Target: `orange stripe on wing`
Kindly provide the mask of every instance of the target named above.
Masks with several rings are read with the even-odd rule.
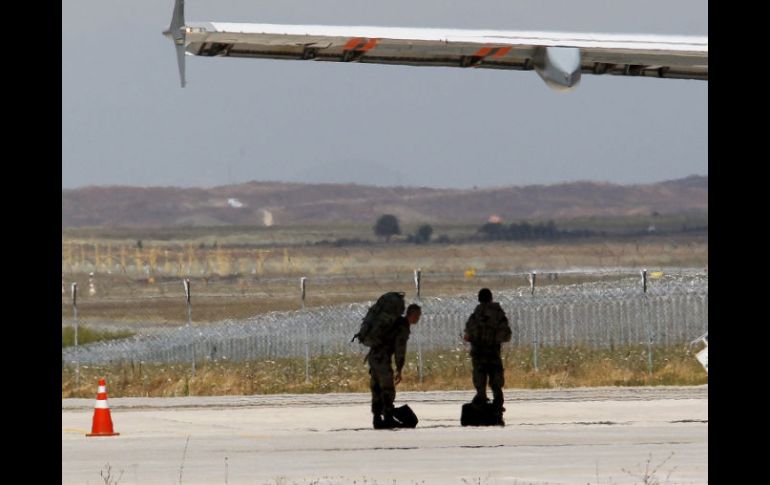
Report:
[[[378,38],[373,38],[368,40],[368,41],[364,46],[357,50],[367,51],[375,47],[377,44],[379,40]]]
[[[481,47],[477,52],[473,54],[473,56],[478,57],[483,57],[488,56],[492,49],[491,47]]]
[[[364,42],[364,38],[352,38],[344,45],[344,50],[352,50],[357,48],[360,44]]]
[[[499,58],[505,56],[511,49],[510,45],[506,47],[502,47],[498,48],[496,52],[491,56],[494,58]]]

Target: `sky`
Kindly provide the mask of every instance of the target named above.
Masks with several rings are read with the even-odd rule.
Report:
[[[463,188],[559,183],[586,180],[626,184],[649,183],[708,173],[708,81],[584,75],[575,92],[552,92],[534,72],[251,59],[187,57],[187,88],[179,87],[174,47],[161,33],[170,22],[173,0],[68,0],[62,3],[62,189],[101,185],[208,187],[258,180]],[[186,0],[186,20],[329,25],[354,25],[684,35],[708,35],[707,0],[463,0],[392,0],[377,2],[354,0]]]

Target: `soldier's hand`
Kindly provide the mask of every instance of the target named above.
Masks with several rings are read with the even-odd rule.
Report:
[[[402,379],[401,373],[400,371],[396,373],[394,380],[394,384],[396,385],[400,383]]]

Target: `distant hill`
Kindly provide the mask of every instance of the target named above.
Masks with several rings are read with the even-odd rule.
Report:
[[[403,187],[379,187],[350,184],[309,184],[274,182],[255,182],[204,189],[200,188],[97,186],[62,191],[62,227],[127,226],[295,225],[325,223],[373,223],[380,214],[389,213],[396,215],[402,223],[477,223],[497,214],[504,222],[526,219],[558,219],[572,217],[668,214],[708,210],[708,176],[691,176],[683,179],[640,185],[622,185],[592,182],[475,189],[446,189]]]

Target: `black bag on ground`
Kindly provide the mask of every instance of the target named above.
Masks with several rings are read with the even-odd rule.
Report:
[[[461,421],[461,426],[487,426],[504,425],[504,423],[501,410],[490,403],[479,404],[471,403],[467,403],[462,406]]]
[[[399,407],[394,408],[393,412],[393,416],[395,420],[399,423],[398,427],[411,428],[415,428],[418,422],[417,416],[409,406],[405,404]]]

